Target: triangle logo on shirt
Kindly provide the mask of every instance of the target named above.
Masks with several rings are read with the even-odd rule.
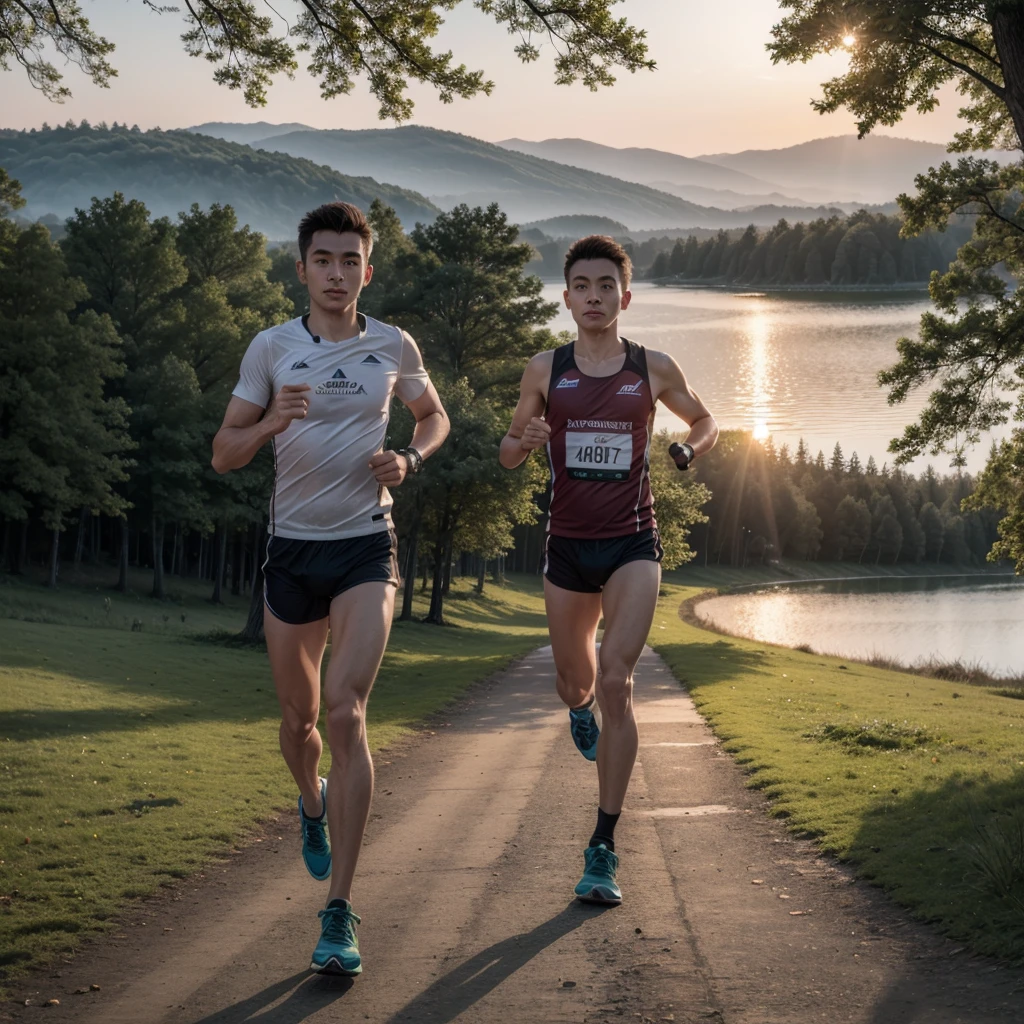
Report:
[[[341,369],[338,369],[334,374],[332,379],[339,380],[345,380],[347,379]]]
[[[369,353],[362,361],[363,364],[380,364],[380,360],[373,355]]]

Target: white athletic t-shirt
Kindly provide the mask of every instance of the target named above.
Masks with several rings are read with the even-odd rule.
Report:
[[[306,419],[294,420],[274,438],[275,480],[270,506],[269,534],[286,538],[322,541],[369,535],[390,529],[392,499],[387,489],[376,482],[367,462],[384,448],[393,393],[406,402],[419,398],[429,380],[417,350],[401,329],[359,314],[360,335],[340,342],[325,341],[310,333],[302,317],[259,333],[247,349],[233,395],[265,408],[284,384],[310,384]]]

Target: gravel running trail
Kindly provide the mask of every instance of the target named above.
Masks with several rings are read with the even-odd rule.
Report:
[[[624,905],[615,909],[584,906],[571,898],[596,808],[596,772],[572,747],[565,710],[555,696],[550,649],[545,647],[483,684],[446,717],[399,750],[379,754],[375,801],[354,891],[365,973],[354,981],[313,976],[307,970],[325,889],[307,876],[300,860],[295,814],[283,814],[260,841],[166,897],[130,913],[119,931],[96,942],[51,974],[38,974],[0,1018],[108,1024],[311,1024],[368,1021],[380,1024],[596,1024],[622,1021],[730,1024],[1020,1024],[1024,1019],[1024,972],[971,957],[924,927],[767,816],[763,799],[750,789],[659,658],[647,649],[637,669],[635,694],[641,750],[617,837]]]

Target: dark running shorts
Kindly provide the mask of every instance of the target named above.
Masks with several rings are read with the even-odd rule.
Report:
[[[647,560],[661,563],[663,551],[657,529],[650,528],[627,536],[595,540],[571,538],[548,535],[545,550],[544,575],[553,585],[566,590],[587,593],[599,593],[618,567],[634,561]]]
[[[270,537],[265,568],[265,603],[275,617],[288,624],[303,624],[328,617],[332,599],[355,586],[366,582],[383,582],[399,586],[397,538],[394,529],[361,537],[327,541],[313,541]]]

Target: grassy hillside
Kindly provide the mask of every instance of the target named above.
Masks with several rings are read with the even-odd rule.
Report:
[[[63,218],[72,215],[76,207],[87,208],[93,196],[106,197],[117,191],[146,203],[152,214],[174,216],[196,202],[205,207],[213,203],[230,203],[241,220],[274,239],[293,238],[298,221],[307,210],[331,199],[346,199],[365,207],[376,197],[390,204],[409,227],[418,220],[431,220],[439,210],[420,194],[364,177],[353,177],[282,153],[260,152],[250,147],[186,131],[138,131],[120,127],[115,129],[59,128],[28,132],[0,130],[0,165],[21,182],[27,206],[22,212],[35,218],[51,212]]]

